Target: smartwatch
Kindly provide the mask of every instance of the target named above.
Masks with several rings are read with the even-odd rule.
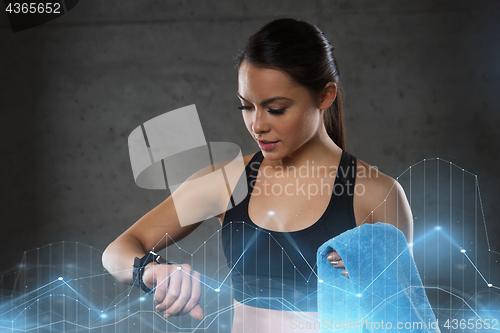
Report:
[[[138,287],[146,293],[149,294],[153,293],[155,289],[151,289],[144,284],[143,278],[144,270],[145,266],[152,262],[156,262],[156,263],[160,264],[161,257],[153,251],[151,251],[142,258],[135,257],[134,261],[133,270],[133,284]]]

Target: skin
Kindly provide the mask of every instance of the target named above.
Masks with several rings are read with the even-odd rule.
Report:
[[[265,186],[295,184],[296,179],[292,177],[278,177],[278,172],[289,167],[300,168],[314,160],[315,166],[339,166],[342,151],[329,137],[323,123],[323,112],[335,101],[337,89],[333,82],[327,83],[319,96],[314,96],[304,87],[296,83],[282,71],[256,67],[244,61],[240,66],[238,78],[238,95],[244,108],[242,112],[245,124],[252,138],[279,143],[270,151],[263,150],[263,159],[258,177],[249,204],[249,215],[253,222],[266,229],[280,231],[292,231],[304,229],[316,222],[325,210],[332,193],[320,193],[309,198],[300,195],[255,195],[256,191],[264,194]],[[103,255],[103,266],[119,281],[132,284],[131,268],[135,257],[143,257],[150,249],[158,250],[185,237],[197,228],[205,215],[217,216],[222,225],[224,215],[223,210],[227,207],[229,187],[215,182],[207,181],[193,188],[187,181],[174,192],[178,198],[174,207],[172,196],[145,215],[108,246]],[[364,189],[363,193],[355,192],[353,201],[356,224],[383,222],[393,224],[405,234],[407,241],[411,244],[413,228],[411,212],[402,188],[396,181],[358,159],[356,185]],[[149,288],[156,287],[155,298],[157,309],[165,318],[188,313],[194,318],[203,319],[203,310],[198,303],[201,293],[199,274],[188,265],[168,265],[152,263],[145,268],[143,280]],[[279,327],[283,333],[291,320],[301,320],[303,314],[287,311],[265,310],[244,305],[235,301],[233,327],[234,332],[274,332]],[[315,176],[297,180],[306,185],[326,183],[333,185],[335,178],[327,174],[320,174]],[[329,262],[338,261],[333,265],[348,276],[341,258],[335,251],[328,256]],[[192,201],[198,202],[197,208],[181,226],[177,211],[182,210],[193,212]],[[212,166],[192,175],[191,180],[211,172]],[[229,175],[241,176],[241,170],[225,169]],[[243,165],[247,164],[253,155],[243,156]],[[317,313],[306,313],[313,321]],[[167,239],[157,236],[168,233]],[[285,110],[278,114],[271,110]],[[222,166],[215,164],[215,169]]]

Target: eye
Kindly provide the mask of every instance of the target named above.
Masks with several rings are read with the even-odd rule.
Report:
[[[239,107],[238,108],[238,109],[246,111],[250,110],[253,108],[250,106],[241,106]]]
[[[285,108],[281,108],[283,109],[268,109],[268,112],[272,114],[280,114],[285,113],[283,112],[287,109]]]

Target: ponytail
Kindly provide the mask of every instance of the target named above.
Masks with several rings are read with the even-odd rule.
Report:
[[[335,143],[338,146],[343,150],[345,150],[345,130],[343,113],[342,102],[342,92],[339,85],[337,85],[337,93],[335,101],[332,104],[324,113],[324,122],[326,130],[329,136]]]

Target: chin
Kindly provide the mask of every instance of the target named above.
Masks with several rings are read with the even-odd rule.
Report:
[[[261,151],[263,155],[267,160],[274,161],[280,160],[284,157],[282,153],[277,152],[270,150],[272,151],[266,151],[261,149]]]

